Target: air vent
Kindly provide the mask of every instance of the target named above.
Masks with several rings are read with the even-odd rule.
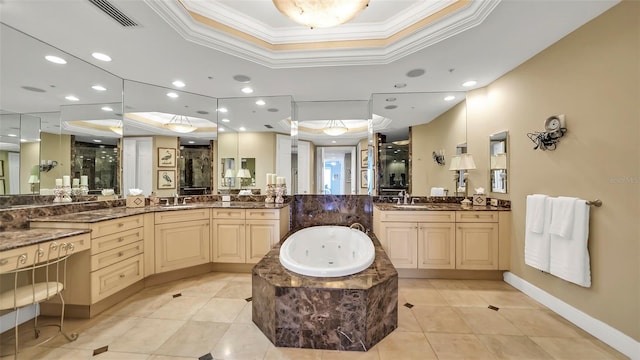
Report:
[[[106,0],[88,0],[93,4],[109,16],[125,27],[134,27],[139,25],[131,19]]]
[[[273,126],[268,124],[265,124],[264,126],[269,129],[273,129]]]

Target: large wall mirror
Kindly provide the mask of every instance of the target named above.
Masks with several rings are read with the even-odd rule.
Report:
[[[123,183],[125,194],[131,189],[140,189],[146,196],[154,192],[159,196],[208,194],[212,192],[214,187],[214,146],[217,136],[216,113],[217,99],[174,89],[125,80],[124,85],[123,146]]]
[[[278,174],[290,186],[292,181],[291,174],[291,141],[290,132],[292,108],[290,96],[224,98],[218,99],[217,117],[218,129],[216,172],[217,192],[221,194],[263,194],[267,184],[267,174]]]
[[[505,131],[490,135],[490,176],[491,192],[498,193],[508,193],[507,183],[508,163],[508,131]]]
[[[456,152],[457,144],[466,143],[466,98],[464,92],[448,91],[444,92],[408,93],[381,93],[372,95],[373,118],[383,118],[382,125],[374,128],[377,135],[375,144],[376,148],[376,195],[395,195],[404,190],[415,196],[428,196],[437,192],[438,195],[454,195],[456,190],[453,184],[454,173],[449,170],[448,161]]]
[[[0,194],[16,195],[33,194],[51,195],[56,180],[68,175],[78,183],[87,178],[91,192],[100,191],[106,187],[119,189],[117,144],[121,135],[111,129],[120,122],[122,111],[122,80],[116,76],[10,27],[0,23],[0,94],[0,125],[0,159],[2,166],[0,173]],[[90,154],[85,150],[88,144],[101,149]],[[86,160],[80,160],[79,156],[86,156]],[[76,156],[74,149],[81,153]]]

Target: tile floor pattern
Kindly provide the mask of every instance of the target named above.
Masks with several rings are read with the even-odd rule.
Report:
[[[366,353],[284,348],[275,348],[251,321],[251,303],[244,300],[251,296],[251,274],[211,273],[148,288],[91,320],[66,319],[66,329],[80,332],[79,340],[70,343],[60,336],[41,346],[24,348],[20,353],[20,359],[173,360],[197,359],[210,352],[213,359],[314,359],[318,360],[345,359],[371,360],[446,359],[621,359],[625,357],[504,282],[474,280],[399,279],[399,328]],[[2,353],[13,346],[12,339],[4,337]],[[93,350],[108,345],[108,352],[93,356]],[[22,338],[25,345],[29,330],[25,329]],[[497,311],[489,309],[489,304],[498,307]],[[409,302],[413,307],[404,307]]]

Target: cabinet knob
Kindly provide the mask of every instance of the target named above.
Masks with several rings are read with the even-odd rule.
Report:
[[[120,274],[119,277],[121,278],[123,278],[127,275],[123,274]]]
[[[125,239],[123,237],[119,237],[118,240],[118,242],[121,242]]]
[[[124,255],[123,252],[119,252],[118,255],[118,257],[122,257]]]
[[[118,223],[118,227],[123,227],[124,225],[124,223]]]

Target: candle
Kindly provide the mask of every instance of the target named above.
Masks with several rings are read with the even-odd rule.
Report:
[[[284,177],[277,177],[276,184],[280,185],[284,184]]]
[[[271,184],[275,184],[276,182],[277,174],[273,173],[275,174],[271,174]]]
[[[58,186],[62,186],[62,179],[57,178],[59,179],[55,179],[55,185]]]
[[[66,175],[64,176],[63,177],[63,185],[66,186],[70,186],[71,184],[70,180],[70,176]]]
[[[268,185],[272,184],[271,179],[271,175],[272,174],[268,173],[266,175],[266,184]]]
[[[73,187],[78,187],[79,185],[79,181],[81,181],[77,178],[73,178],[72,183]]]
[[[81,180],[80,184],[83,185],[88,185],[88,176],[84,175],[82,177],[81,175]]]

